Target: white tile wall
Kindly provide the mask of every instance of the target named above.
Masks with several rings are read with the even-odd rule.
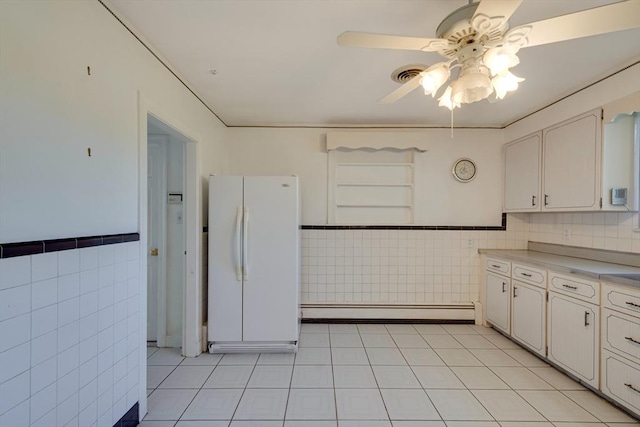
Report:
[[[140,340],[138,336],[139,286],[138,241],[120,244],[5,259],[0,259],[0,423],[1,427],[48,426],[112,426],[138,401],[139,357]]]
[[[465,302],[478,300],[479,284],[477,272],[479,260],[478,248],[496,248],[519,249],[526,248],[528,237],[527,214],[519,215],[508,215],[507,231],[423,231],[401,230],[302,230],[302,303],[350,303],[363,302],[386,303],[422,303]]]
[[[616,212],[598,213],[542,213],[530,214],[529,222],[529,240],[539,242],[550,243],[627,252],[640,253],[640,233],[633,230],[638,228],[638,213],[625,212],[621,213]]]

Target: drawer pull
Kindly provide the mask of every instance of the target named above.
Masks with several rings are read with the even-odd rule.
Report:
[[[505,288],[506,284],[505,282],[502,282],[502,293],[505,293],[506,292]]]
[[[624,385],[634,391],[638,393],[640,393],[640,390],[636,388],[631,384],[625,383]]]
[[[625,337],[625,339],[636,344],[639,344],[640,346],[640,341],[638,341],[636,340],[631,337]]]
[[[528,277],[532,277],[532,275],[527,273],[519,273],[523,276]]]
[[[568,288],[573,290],[577,290],[578,288],[575,286],[568,285],[566,284],[562,284],[563,287]]]
[[[633,307],[640,308],[640,305],[638,304],[636,304],[632,302],[627,301],[626,304],[631,306]]]
[[[491,267],[495,268],[499,268],[498,269],[502,267],[499,265],[491,264]]]
[[[588,326],[591,324],[588,322],[589,312],[587,311],[585,311],[584,322],[584,326]]]

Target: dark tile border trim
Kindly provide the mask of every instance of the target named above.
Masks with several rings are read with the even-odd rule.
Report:
[[[52,252],[81,248],[122,243],[126,242],[139,241],[140,237],[139,233],[126,233],[124,234],[118,234],[58,239],[39,241],[10,243],[0,244],[0,259],[31,255]]]
[[[303,225],[299,228],[309,230],[429,230],[464,231],[506,231],[507,225],[507,214],[503,212],[501,220],[501,226],[431,226],[409,225],[393,225],[389,226],[373,225]]]
[[[472,320],[448,319],[367,319],[351,319],[323,318],[302,318],[300,323],[306,323],[311,324],[315,323],[330,324],[468,324],[470,325],[476,323]]]
[[[139,412],[139,405],[137,401],[113,426],[114,427],[134,427],[138,426]]]

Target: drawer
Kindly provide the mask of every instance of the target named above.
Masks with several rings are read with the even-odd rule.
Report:
[[[640,364],[640,319],[630,316],[605,308],[603,312],[602,322],[603,342],[603,347]]]
[[[552,272],[549,272],[549,290],[567,295],[595,304],[599,304],[599,294],[600,284],[599,282],[572,275],[564,275]]]
[[[640,415],[640,366],[628,360],[614,354],[607,350],[603,350],[602,369],[602,381],[601,388],[602,392],[633,412]]]
[[[516,278],[519,280],[539,287],[546,288],[546,280],[547,274],[546,270],[542,270],[534,267],[517,264],[514,263],[512,266],[512,278]]]
[[[491,258],[487,258],[486,263],[486,270],[494,272],[506,276],[510,276],[511,270],[511,263],[508,261],[499,260]]]
[[[640,289],[628,287],[620,285],[603,284],[603,307],[609,308],[620,311],[633,316],[640,317]]]

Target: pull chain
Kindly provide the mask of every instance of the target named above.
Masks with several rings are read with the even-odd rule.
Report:
[[[453,108],[449,111],[451,111],[451,139],[453,139],[454,138],[453,133]]]

